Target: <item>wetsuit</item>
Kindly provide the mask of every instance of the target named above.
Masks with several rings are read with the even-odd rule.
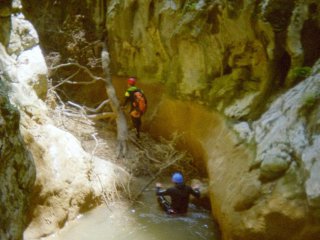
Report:
[[[159,204],[163,210],[170,214],[182,214],[187,213],[189,201],[189,198],[190,194],[198,198],[200,197],[200,192],[198,189],[194,189],[184,184],[177,184],[173,187],[171,187],[163,191],[160,187],[156,187],[156,194],[158,197],[157,199]],[[171,204],[170,204],[164,196],[170,196],[171,200]]]
[[[137,117],[133,117],[131,114],[131,112],[136,108],[133,106],[134,98],[134,92],[139,91],[143,92],[141,90],[135,86],[131,86],[126,90],[125,95],[125,100],[123,104],[123,106],[126,106],[130,101],[130,106],[131,106],[130,110],[130,114],[133,125],[135,128],[137,132],[137,137],[140,137],[141,121],[141,115]]]

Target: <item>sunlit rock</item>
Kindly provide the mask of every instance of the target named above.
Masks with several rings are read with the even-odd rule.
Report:
[[[35,30],[33,26],[29,21],[25,20],[24,16],[21,14],[16,15],[18,16],[12,15],[11,18],[12,25],[11,28],[12,28],[9,45],[7,48],[8,53],[13,56],[17,57],[23,51],[32,48],[38,44],[39,42],[37,33]]]
[[[29,240],[53,233],[67,221],[75,218],[83,211],[87,210],[96,205],[101,204],[103,195],[116,191],[118,180],[126,181],[128,176],[126,172],[110,163],[105,159],[96,158],[82,149],[81,144],[74,136],[54,126],[49,116],[47,106],[39,97],[45,97],[47,89],[47,69],[42,52],[37,44],[38,38],[31,24],[19,14],[18,18],[12,17],[14,29],[5,29],[9,32],[11,31],[10,45],[7,49],[0,43],[0,91],[1,95],[0,100],[1,109],[0,124],[1,139],[0,143],[2,166],[0,173],[1,183],[1,223],[0,238],[4,240],[15,239],[22,239],[23,230],[29,225],[24,237]]]
[[[47,92],[47,67],[41,50],[39,46],[34,47],[25,51],[20,54],[17,60],[17,70],[18,78],[21,84],[26,84],[30,86],[36,93],[39,98],[45,99]]]
[[[39,46],[39,41],[37,33],[31,23],[25,19],[25,17],[21,14],[11,16],[12,30],[10,36],[10,41],[7,50],[8,54],[13,58],[17,60],[17,64],[12,68],[16,68],[17,79],[22,85],[26,84],[33,88],[38,96],[43,99],[45,98],[47,91],[47,67],[41,50]]]
[[[24,235],[26,239],[32,239],[53,234],[69,220],[73,220],[82,212],[91,208],[101,202],[101,195],[106,194],[111,191],[116,191],[115,187],[118,179],[122,180],[124,185],[128,176],[126,172],[105,160],[94,157],[84,151],[79,141],[72,135],[50,124],[34,126],[32,129],[25,129],[25,140],[32,153],[35,157],[36,166],[38,171],[33,198],[35,209],[33,210],[32,221]]]
[[[239,123],[234,125],[233,127],[235,131],[239,134],[240,139],[247,141],[249,144],[253,139],[253,132],[248,123],[246,122],[241,122]]]
[[[305,176],[307,179],[305,183],[306,192],[308,199],[309,205],[318,209],[320,208],[320,187],[319,170],[320,172],[319,158],[320,154],[319,147],[320,140],[319,136],[314,136],[313,139],[313,143],[311,146],[307,147],[305,151],[303,153],[302,158],[304,165],[305,172]]]
[[[265,155],[267,156],[263,156],[263,160],[260,167],[260,179],[263,181],[276,179],[278,177],[282,176],[286,171],[289,167],[292,160],[290,154],[288,154],[285,150],[276,148],[277,149],[270,149],[268,150],[268,154]]]

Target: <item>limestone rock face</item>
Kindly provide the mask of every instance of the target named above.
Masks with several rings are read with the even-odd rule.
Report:
[[[114,71],[120,75],[137,75],[145,83],[153,84],[157,81],[165,85],[166,92],[176,99],[185,100],[186,106],[178,102],[173,102],[164,96],[158,101],[157,112],[151,122],[150,131],[167,135],[172,131],[176,130],[185,134],[187,146],[198,158],[206,163],[211,182],[213,213],[219,221],[225,239],[315,239],[319,233],[318,180],[316,174],[319,162],[319,152],[315,147],[317,142],[318,126],[318,75],[316,61],[320,58],[319,32],[319,3],[315,1],[185,1],[115,1],[109,1],[107,21],[109,47]],[[236,137],[228,131],[226,126],[219,131],[214,123],[219,122],[216,116],[205,113],[193,105],[188,100],[216,109],[228,117],[235,119],[250,120],[253,124],[236,125],[250,147],[241,150],[243,141],[237,142]],[[313,66],[312,76],[306,79],[304,65],[311,72]]]
[[[295,74],[296,70],[304,66],[312,66],[319,56],[320,48],[318,39],[320,35],[318,1],[290,1],[280,0],[255,2],[251,0],[241,1],[124,1],[113,0],[107,2],[107,6],[99,5],[99,1],[70,1],[66,3],[45,0],[47,1],[23,1],[25,14],[33,23],[39,33],[42,47],[46,53],[59,52],[64,60],[70,60],[90,65],[99,52],[96,42],[105,28],[108,33],[108,47],[110,52],[113,74],[122,76],[137,75],[142,82],[149,83],[160,82],[166,86],[168,92],[176,98],[193,100],[217,110],[232,118],[243,119],[257,118],[266,108],[266,102],[272,95],[297,83],[301,78]],[[106,16],[106,27],[103,23]]]
[[[252,206],[244,210],[234,208],[242,216],[244,231],[238,225],[229,236],[237,235],[244,239],[249,239],[254,236],[258,236],[265,232],[267,236],[265,239],[315,239],[320,230],[319,219],[319,180],[318,175],[320,158],[319,149],[316,145],[319,141],[319,99],[320,95],[319,82],[319,62],[314,65],[311,76],[288,91],[271,104],[269,109],[256,121],[252,125],[252,131],[247,130],[250,134],[241,134],[244,138],[256,144],[256,154],[252,159],[249,167],[251,174],[256,174],[256,180],[262,183],[259,188],[259,193]],[[255,140],[246,137],[251,134]],[[246,194],[255,192],[250,189]]]
[[[313,9],[319,9],[319,3],[315,1],[275,1],[183,1],[109,1],[107,21],[110,54],[112,58],[113,68],[118,75],[137,75],[144,83],[155,84],[160,81],[164,85],[167,93],[176,99],[182,100],[190,100],[218,110],[225,115],[234,119],[253,120],[253,124],[237,125],[242,135],[251,146],[240,150],[243,146],[232,133],[228,132],[226,125],[220,132],[214,124],[219,121],[216,116],[205,113],[187,101],[185,106],[179,102],[173,102],[164,96],[158,101],[157,112],[151,122],[151,132],[167,135],[176,130],[185,134],[187,146],[199,159],[205,161],[211,182],[213,213],[219,221],[225,239],[314,239],[319,233],[317,198],[318,186],[315,174],[319,162],[318,151],[314,146],[317,141],[318,92],[317,73],[318,66],[314,66],[312,77],[307,79],[303,72],[303,66],[312,67],[320,57],[319,44],[319,14]],[[281,92],[287,92],[278,99],[271,101]],[[272,106],[267,106],[272,101]]]
[[[128,177],[127,173],[104,159],[93,157],[88,153],[84,151],[79,141],[72,135],[48,123],[46,124],[29,126],[25,131],[25,140],[31,151],[34,155],[38,172],[33,194],[33,202],[32,221],[23,235],[25,239],[35,239],[55,233],[58,230],[68,221],[74,219],[82,213],[101,203],[102,194],[107,194],[115,191],[120,179],[125,183]]]
[[[0,148],[1,166],[0,170],[1,208],[0,220],[1,224],[0,236],[1,240],[18,239],[36,239],[53,233],[63,226],[67,220],[71,220],[77,217],[81,212],[101,203],[103,194],[107,194],[116,190],[119,178],[125,182],[129,174],[104,159],[97,158],[84,151],[80,143],[73,135],[56,127],[50,118],[47,106],[39,97],[45,98],[47,91],[47,67],[41,50],[38,44],[39,40],[31,24],[20,13],[16,16],[10,16],[10,25],[14,29],[6,29],[0,35],[7,34],[9,39],[0,43],[0,131],[1,135]],[[9,3],[8,14],[13,13]]]
[[[8,2],[0,7],[1,16],[0,49],[0,134],[1,138],[0,143],[0,157],[1,161],[0,176],[1,201],[0,214],[0,223],[1,227],[0,234],[0,238],[5,240],[10,239],[22,239],[22,234],[28,223],[27,213],[31,194],[36,175],[34,160],[23,140],[20,128],[20,113],[17,107],[11,102],[9,97],[12,92],[12,87],[11,83],[17,80],[16,71],[12,71],[15,65],[15,61],[7,55],[5,48],[2,44],[9,44],[10,38],[10,34],[11,12],[11,1],[6,1]]]
[[[265,110],[265,103],[268,98],[281,89],[292,86],[298,79],[288,73],[307,64],[311,66],[317,59],[315,55],[319,56],[319,17],[312,9],[320,8],[315,1],[285,1],[281,0],[256,2],[256,1],[115,1],[109,1],[107,18],[108,38],[109,48],[115,73],[122,75],[136,75],[146,82],[160,81],[165,84],[169,92],[175,97],[182,99],[192,99],[216,109],[233,118],[252,118],[257,116]],[[307,29],[309,25],[313,28],[315,36],[311,36]],[[313,48],[313,52],[304,50]]]
[[[92,60],[99,52],[96,43],[105,27],[108,33],[108,45],[112,61],[113,74],[122,76],[135,75],[145,83],[162,82],[166,87],[168,92],[178,99],[191,99],[215,109],[230,117],[238,119],[254,119],[266,110],[266,102],[273,94],[286,89],[301,81],[301,77],[295,73],[303,66],[312,66],[320,55],[319,39],[320,34],[318,2],[313,0],[303,1],[292,1],[280,0],[255,2],[251,0],[241,1],[124,1],[113,0],[107,2],[107,6],[99,5],[99,1],[71,1],[67,3],[48,1],[23,1],[24,12],[38,30],[42,46],[46,53],[59,52],[64,60],[76,61],[85,64],[92,64]],[[106,16],[106,27],[103,21]],[[69,14],[75,18],[68,18]]]

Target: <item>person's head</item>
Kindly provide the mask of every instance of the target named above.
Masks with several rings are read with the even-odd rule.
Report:
[[[132,77],[128,78],[127,82],[129,86],[134,86],[136,83],[136,78]]]
[[[184,183],[184,179],[182,174],[180,172],[176,172],[172,175],[172,179],[171,179],[173,183],[178,184],[182,184]]]

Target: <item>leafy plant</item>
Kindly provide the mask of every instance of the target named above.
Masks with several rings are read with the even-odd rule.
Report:
[[[319,97],[315,94],[308,94],[310,95],[305,95],[303,99],[303,103],[304,107],[312,107],[317,102],[318,98]]]
[[[197,4],[196,2],[190,2],[186,4],[186,9],[187,11],[191,11],[196,10]]]
[[[305,94],[302,98],[302,103],[299,109],[299,114],[302,116],[310,116],[311,113],[315,107],[316,106],[319,104],[319,100],[320,96],[318,92],[313,92],[315,93],[311,93]]]
[[[311,72],[311,68],[306,66],[302,67],[298,67],[294,68],[291,72],[291,76],[295,78],[305,78],[309,76],[310,76]]]

